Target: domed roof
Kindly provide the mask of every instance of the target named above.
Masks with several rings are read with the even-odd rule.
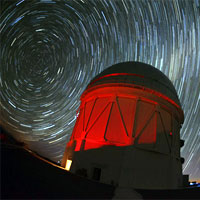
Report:
[[[139,62],[124,62],[116,64],[115,64],[110,67],[109,67],[96,76],[90,83],[88,86],[88,88],[93,86],[102,84],[107,83],[128,83],[136,85],[140,85],[157,91],[160,92],[171,99],[180,106],[181,106],[177,93],[173,85],[167,76],[166,76],[159,70],[151,65]]]

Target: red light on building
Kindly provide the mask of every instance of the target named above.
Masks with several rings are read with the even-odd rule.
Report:
[[[98,148],[102,146],[107,145],[123,146],[132,145],[138,140],[138,143],[155,143],[156,139],[156,121],[157,116],[155,111],[157,103],[156,101],[150,101],[146,98],[139,98],[139,96],[133,94],[137,92],[138,89],[136,89],[129,87],[112,84],[112,86],[107,85],[90,92],[83,97],[81,102],[80,113],[77,120],[73,133],[71,137],[71,141],[76,141],[76,146],[75,151],[85,150],[93,148]],[[136,120],[141,122],[136,124]]]

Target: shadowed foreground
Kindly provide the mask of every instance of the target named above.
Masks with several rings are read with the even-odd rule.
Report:
[[[115,187],[86,179],[75,175],[68,172],[52,165],[39,159],[30,153],[25,150],[21,147],[17,147],[13,145],[1,144],[1,199],[31,199],[35,198],[40,199],[78,199],[82,198],[93,199],[97,198],[102,199],[113,199]],[[200,197],[200,188],[189,188],[182,190],[168,190],[170,191],[162,190],[135,190],[143,196],[143,199],[192,199]]]

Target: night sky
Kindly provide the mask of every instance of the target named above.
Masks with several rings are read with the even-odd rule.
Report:
[[[182,149],[181,154],[185,159],[183,170],[184,174],[190,174],[190,179],[200,180],[200,0],[194,0],[148,0],[89,0],[78,0],[74,1],[66,0],[1,0],[0,27],[0,48],[1,54],[0,75],[1,115],[0,124],[16,138],[28,144],[30,148],[52,160],[58,162],[62,159],[66,144],[70,137],[76,118],[76,112],[80,104],[80,96],[92,78],[104,69],[116,63],[127,61],[140,61],[154,66],[166,74],[175,86],[185,114],[185,121],[181,130],[181,138],[185,140],[185,145]]]

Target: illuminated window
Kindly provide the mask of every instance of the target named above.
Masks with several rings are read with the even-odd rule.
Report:
[[[72,163],[72,160],[67,160],[65,168],[68,172],[69,171]]]

